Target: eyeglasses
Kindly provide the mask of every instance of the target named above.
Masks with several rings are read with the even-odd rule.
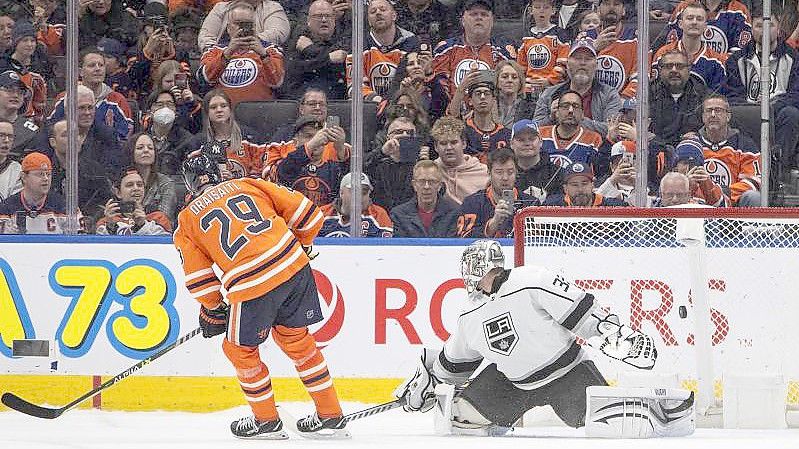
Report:
[[[0,133],[0,139],[8,141],[12,141],[14,138],[14,134]]]
[[[710,108],[706,108],[702,111],[706,114],[721,115],[726,113],[730,111],[729,110],[725,108],[721,107],[714,107]]]
[[[660,63],[659,66],[666,70],[671,69],[681,70],[690,66],[689,64],[683,63]]]
[[[479,90],[476,90],[471,93],[474,96],[488,97],[493,95],[493,91],[489,89],[483,89]]]
[[[312,108],[324,108],[328,107],[326,102],[318,101],[305,101],[307,102],[302,102],[302,105],[311,107]]]
[[[52,174],[52,171],[38,170],[32,170],[32,171],[25,172],[30,176],[42,179],[46,179],[51,178]]]
[[[2,90],[11,93],[22,94],[24,93],[24,89],[18,86],[14,85],[15,86],[0,86],[0,90]]]
[[[393,136],[397,136],[401,135],[408,136],[414,136],[415,134],[415,130],[407,129],[395,129],[393,130],[388,132],[388,135]]]
[[[441,180],[435,179],[413,179],[414,183],[420,186],[426,187],[435,186],[441,183]]]
[[[314,14],[309,17],[315,20],[329,20],[333,19],[333,15],[327,14]]]
[[[559,103],[557,107],[562,110],[569,110],[570,108],[576,110],[582,110],[583,108],[582,104],[578,103]]]

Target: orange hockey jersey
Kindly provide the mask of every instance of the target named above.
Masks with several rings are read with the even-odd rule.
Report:
[[[32,96],[25,113],[25,116],[29,117],[33,117],[36,122],[40,124],[43,122],[47,100],[47,84],[43,77],[37,73],[28,71],[21,76],[21,80],[25,83],[32,92]]]
[[[462,35],[440,42],[434,50],[433,69],[433,76],[441,82],[448,90],[450,97],[454,95],[456,89],[468,72],[472,70],[493,70],[498,62],[502,60],[516,60],[516,47],[503,40],[492,38],[490,42],[478,47],[473,47],[466,44]]]
[[[705,136],[703,130],[700,130],[699,136],[703,149],[705,170],[713,181],[721,187],[724,192],[728,194],[734,206],[736,205],[741,195],[748,190],[759,190],[761,174],[760,169],[760,156],[759,151],[751,139],[737,131],[731,132],[730,136],[724,141],[719,143],[712,143]]]
[[[568,57],[569,47],[565,40],[562,30],[554,25],[546,31],[536,33],[532,36],[522,38],[522,44],[517,53],[517,62],[526,70],[526,77],[547,79],[552,86],[564,80],[566,61]]]
[[[278,163],[287,157],[289,154],[297,149],[297,141],[293,139],[285,142],[273,142],[267,145],[263,146],[257,158],[263,168],[262,173],[263,178],[273,181],[277,181],[275,169]],[[328,142],[324,147],[322,155],[322,161],[339,161],[338,155],[333,142]]]
[[[391,45],[385,46],[379,45],[371,33],[366,44],[367,49],[363,53],[363,77],[362,96],[367,97],[373,95],[379,95],[385,97],[402,59],[408,53],[418,51],[420,46],[420,42],[417,36],[404,29],[398,27],[395,40]],[[352,53],[346,57],[346,83],[351,89],[352,79]]]
[[[261,179],[244,178],[227,181],[207,189],[200,195],[190,200],[178,216],[178,226],[174,235],[174,244],[180,253],[184,271],[186,287],[194,298],[208,308],[217,307],[222,299],[221,288],[225,289],[228,302],[237,303],[257,298],[280,286],[310,262],[302,246],[310,245],[322,226],[323,218],[321,211],[300,193]],[[212,267],[216,263],[222,275],[220,280]]]
[[[276,45],[262,41],[263,46],[268,50],[269,58],[262,59],[258,54],[251,50],[235,53],[230,60],[226,60],[223,53],[227,43],[213,46],[203,53],[198,74],[199,82],[212,86],[220,86],[230,96],[233,108],[238,102],[269,100],[274,98],[273,88],[282,85],[285,71],[282,53]]]
[[[597,66],[596,77],[597,81],[613,88],[622,96],[626,98],[634,98],[636,93],[638,81],[637,64],[637,47],[638,43],[636,31],[633,27],[624,27],[620,31],[615,42],[602,49],[597,57]]]
[[[261,162],[261,155],[265,152],[266,145],[253,144],[245,140],[242,143],[241,148],[237,151],[232,150],[229,146],[226,148],[227,164],[228,171],[230,171],[234,178],[240,178],[249,176],[260,177],[263,169]]]

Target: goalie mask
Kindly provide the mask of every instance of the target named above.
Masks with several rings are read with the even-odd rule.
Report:
[[[490,271],[495,268],[504,268],[504,254],[499,243],[493,240],[477,240],[464,250],[461,261],[461,273],[470,299],[474,299],[475,294],[478,282]]]
[[[215,185],[222,182],[222,177],[219,169],[219,165],[215,162],[206,154],[200,151],[196,151],[188,155],[182,166],[182,170],[185,183],[188,190],[192,195],[199,195],[205,186],[210,185]]]

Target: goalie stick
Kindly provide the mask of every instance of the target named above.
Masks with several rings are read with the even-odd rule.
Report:
[[[12,393],[8,392],[3,394],[1,400],[3,404],[10,408],[25,414],[36,417],[46,419],[54,419],[88,399],[108,388],[123,380],[137,371],[141,368],[167,353],[183,343],[199,334],[202,328],[197,328],[186,334],[151,356],[142,360],[113,377],[107,381],[64,406],[59,408],[50,408],[34,404]]]

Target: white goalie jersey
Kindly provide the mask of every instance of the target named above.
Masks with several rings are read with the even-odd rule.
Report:
[[[561,276],[542,267],[524,266],[507,270],[498,276],[493,293],[483,298],[484,302],[460,315],[456,331],[448,339],[433,366],[433,373],[447,383],[463,383],[484,360],[497,365],[497,369],[518,387],[524,389],[538,388],[564,375],[586,357],[575,336],[585,339],[600,335],[598,325],[609,315],[599,308],[592,295],[585,292]]]

